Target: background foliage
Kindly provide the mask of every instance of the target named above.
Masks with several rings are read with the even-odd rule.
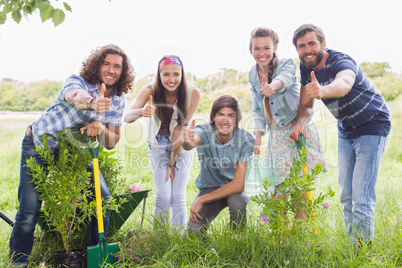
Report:
[[[0,83],[0,111],[43,111],[52,105],[63,83],[55,81],[42,81],[27,83],[16,81],[9,78],[5,78]],[[188,79],[197,87],[202,91],[202,97],[198,109],[202,114],[208,114],[211,105],[218,95],[229,94],[236,96],[242,105],[242,112],[247,112],[251,110],[251,95],[247,72],[241,72],[237,70],[224,68],[217,73],[211,74],[204,78],[198,78],[194,75],[190,73],[186,74]],[[370,63],[366,62],[361,65],[362,69],[386,101],[392,101],[398,98],[402,93],[402,81],[401,76],[391,72],[389,64],[385,62],[377,63]],[[155,76],[151,74],[135,81],[133,93],[127,95],[127,101],[133,101],[144,86],[154,82]],[[297,64],[299,60],[295,60]]]

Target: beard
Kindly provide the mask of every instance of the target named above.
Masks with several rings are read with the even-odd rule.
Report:
[[[313,69],[319,65],[322,60],[324,56],[324,51],[322,50],[316,54],[316,58],[315,61],[311,62],[306,62],[305,57],[306,56],[305,54],[302,59],[301,57],[300,59],[307,68]],[[311,55],[310,53],[309,55]]]

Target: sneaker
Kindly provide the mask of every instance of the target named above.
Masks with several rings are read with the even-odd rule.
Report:
[[[29,263],[27,261],[25,262],[12,262],[11,267],[24,267],[28,266]]]

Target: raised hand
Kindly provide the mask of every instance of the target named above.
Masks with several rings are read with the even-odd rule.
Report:
[[[273,89],[271,85],[266,82],[266,76],[264,75],[262,79],[262,83],[261,84],[262,88],[260,89],[260,93],[265,96],[268,97],[274,94],[275,91]]]
[[[309,97],[313,98],[320,99],[323,97],[322,87],[321,86],[316,78],[315,73],[313,70],[311,73],[311,80],[313,81],[306,85],[306,93],[307,93]]]
[[[91,106],[94,110],[95,112],[100,114],[105,113],[107,112],[110,104],[110,99],[105,97],[104,95],[106,90],[106,87],[104,83],[102,83],[100,92],[98,95],[91,104]]]
[[[194,119],[191,123],[191,124],[190,128],[185,129],[185,131],[183,137],[183,142],[186,143],[192,144],[194,142],[195,136],[195,131],[194,129],[195,125],[195,121]]]
[[[143,114],[144,117],[152,117],[154,115],[156,108],[155,106],[152,106],[152,99],[153,101],[152,95],[149,95],[149,100],[148,104],[144,107]]]

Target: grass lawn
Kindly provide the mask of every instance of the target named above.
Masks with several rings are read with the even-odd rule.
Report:
[[[280,244],[272,237],[269,225],[261,220],[260,209],[253,201],[248,204],[248,224],[245,232],[231,232],[228,227],[229,210],[225,209],[213,223],[210,229],[210,240],[208,246],[199,240],[188,237],[185,232],[178,232],[168,229],[154,229],[152,213],[155,194],[152,190],[147,199],[143,226],[141,226],[142,204],[136,209],[118,233],[111,237],[109,242],[119,242],[121,253],[127,253],[126,257],[120,258],[119,267],[278,267],[402,267],[402,191],[401,186],[402,168],[402,111],[400,102],[388,103],[393,116],[391,137],[382,162],[377,187],[376,226],[375,238],[371,247],[364,247],[358,252],[348,242],[339,197],[337,178],[337,133],[335,120],[322,110],[315,115],[315,121],[320,134],[328,166],[328,172],[319,174],[315,192],[331,188],[336,192],[335,196],[327,200],[330,208],[316,211],[317,234],[313,234],[311,226],[307,224],[291,233]],[[19,164],[21,143],[26,127],[35,118],[7,118],[0,116],[0,135],[2,147],[0,154],[0,184],[2,192],[0,196],[0,209],[14,219],[17,209],[17,191],[19,180]],[[122,175],[130,184],[139,183],[145,189],[153,189],[153,180],[144,137],[146,127],[139,122],[131,125],[123,125],[122,138],[115,150],[123,165]],[[52,267],[43,262],[51,258],[51,252],[57,247],[43,231],[37,228],[35,245],[31,259],[33,267]],[[0,267],[9,267],[8,254],[8,246],[11,229],[4,221],[0,221]],[[195,156],[187,188],[187,207],[189,208],[198,190],[194,183],[199,171],[199,160]],[[247,121],[244,115],[243,122]]]

